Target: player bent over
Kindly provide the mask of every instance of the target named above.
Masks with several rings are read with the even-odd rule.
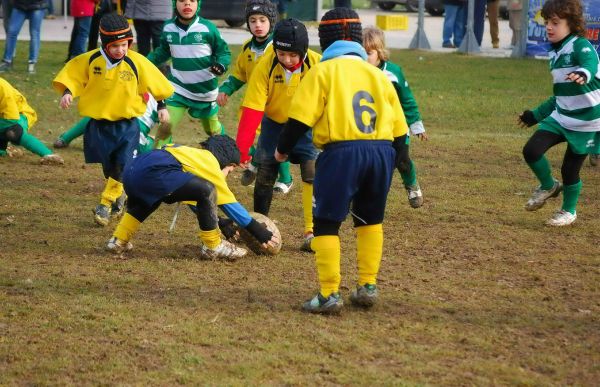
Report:
[[[240,154],[233,139],[224,135],[214,135],[201,144],[204,149],[198,149],[185,146],[169,145],[139,156],[126,165],[123,175],[124,189],[128,196],[127,211],[115,230],[106,248],[116,253],[121,253],[132,249],[131,239],[143,221],[163,203],[171,204],[176,202],[189,201],[196,203],[196,212],[200,228],[199,236],[202,242],[200,257],[207,259],[219,258],[233,260],[245,256],[247,251],[221,238],[218,226],[217,206],[221,208],[227,216],[251,234],[263,245],[279,243],[270,231],[251,217],[229,189],[225,179],[227,175],[240,161]]]

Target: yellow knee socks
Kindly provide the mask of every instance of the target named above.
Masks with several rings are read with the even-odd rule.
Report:
[[[122,195],[123,191],[123,184],[120,182],[113,179],[109,177],[107,180],[105,187],[101,195],[101,199],[100,204],[106,206],[110,206]]]
[[[139,228],[141,223],[138,220],[128,213],[126,213],[121,220],[114,231],[113,236],[120,240],[124,242],[129,242],[135,233]]]
[[[376,284],[377,275],[379,270],[382,255],[383,241],[383,234],[382,223],[375,225],[371,225],[356,227],[357,239],[357,260],[359,281],[358,282],[359,285],[372,284]]]
[[[320,292],[325,298],[334,293],[338,292],[341,279],[340,270],[340,240],[338,235],[326,235],[324,236],[318,236],[313,239],[311,247],[315,251],[315,255],[320,285]]]
[[[303,210],[305,226],[305,231],[304,229],[305,234],[312,233],[313,229],[313,218],[312,214],[313,200],[313,184],[302,182],[302,198]]]
[[[213,249],[217,247],[221,242],[220,232],[218,228],[213,230],[205,231],[201,230],[198,234],[204,245],[206,245],[208,248]]]

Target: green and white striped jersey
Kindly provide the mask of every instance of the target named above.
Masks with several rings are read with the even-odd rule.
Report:
[[[210,70],[211,66],[218,63],[227,68],[231,62],[231,54],[226,42],[222,38],[218,30],[214,24],[203,18],[197,16],[194,21],[186,26],[180,23],[174,18],[166,22],[161,35],[160,46],[147,56],[149,60],[158,66],[172,58],[172,65],[171,72],[168,77],[175,89],[175,93],[195,101],[208,102],[215,101],[218,94],[218,79]]]
[[[558,47],[549,52],[549,64],[553,82],[553,88],[554,96],[550,98],[539,106],[533,111],[535,118],[540,121],[549,116],[555,120],[565,129],[582,132],[593,132],[600,131],[600,74],[598,54],[589,41],[584,38],[576,36],[570,36]],[[566,79],[567,74],[576,71],[584,73],[587,78],[586,84],[581,85]]]
[[[418,106],[412,92],[400,66],[392,62],[386,61],[381,61],[379,67],[392,83],[400,100],[401,105],[403,109],[405,117],[410,129],[410,134],[414,135],[424,133],[425,129],[423,125]]]

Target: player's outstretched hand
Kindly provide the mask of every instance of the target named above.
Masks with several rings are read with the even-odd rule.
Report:
[[[160,123],[169,123],[170,119],[170,115],[169,114],[168,109],[164,108],[165,109],[159,109],[158,112],[158,118]]]
[[[524,127],[530,127],[538,123],[532,111],[528,110],[526,110],[519,116],[518,121],[519,126]]]
[[[223,107],[227,104],[228,100],[228,95],[222,92],[220,93],[219,93],[216,100],[219,107]]]
[[[60,106],[62,109],[66,109],[70,107],[71,103],[72,103],[73,97],[71,94],[68,93],[63,95],[60,101]]]
[[[428,141],[428,134],[427,136],[426,132],[421,132],[423,133],[416,134],[417,138],[418,138],[422,141]]]

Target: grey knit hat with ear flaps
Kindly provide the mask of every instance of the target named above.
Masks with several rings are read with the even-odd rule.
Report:
[[[124,41],[128,41],[130,47],[133,42],[133,34],[130,26],[126,18],[115,13],[111,13],[103,16],[100,21],[99,28],[99,32],[103,49],[107,49],[112,44]]]
[[[241,159],[240,152],[234,139],[226,135],[213,135],[206,140],[200,143],[201,146],[212,153],[218,161],[221,169],[222,169],[232,164],[239,164]]]

